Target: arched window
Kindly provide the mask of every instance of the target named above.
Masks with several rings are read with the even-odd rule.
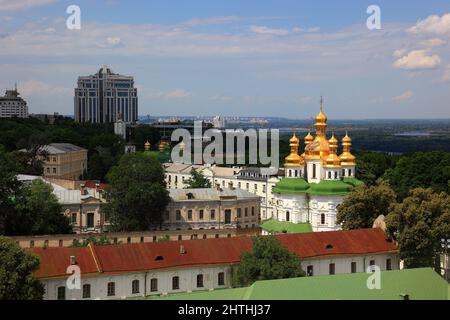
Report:
[[[203,283],[203,274],[198,274],[197,277],[197,288],[202,288],[204,286]]]
[[[336,170],[334,173],[334,179],[338,179],[338,173]]]
[[[139,293],[139,280],[133,280],[132,283],[132,294],[136,294]]]
[[[321,223],[323,226],[326,222],[326,219],[325,214],[321,214]]]
[[[312,176],[314,180],[316,177],[316,164],[313,164],[313,176]]]
[[[225,285],[225,276],[224,272],[219,272],[218,275],[218,286],[222,286]]]
[[[172,279],[172,290],[178,290],[180,288],[179,283],[179,278],[178,276],[174,276]]]
[[[91,296],[91,285],[89,284],[84,284],[83,287],[82,295],[83,299],[90,298]]]
[[[158,291],[158,279],[156,278],[152,278],[150,282],[150,290],[151,292],[155,292]]]
[[[331,172],[329,170],[328,175],[328,179],[331,179]]]
[[[107,295],[110,296],[114,296],[115,294],[115,283],[113,282],[109,282],[107,285]]]

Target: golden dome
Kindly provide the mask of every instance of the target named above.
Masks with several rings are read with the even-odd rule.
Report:
[[[285,166],[296,167],[305,165],[304,164],[304,160],[298,153],[299,144],[299,140],[296,136],[295,132],[294,132],[292,137],[290,140],[290,144],[291,152],[285,159]]]
[[[151,147],[151,144],[147,141],[144,145],[144,149],[145,151],[149,151]]]
[[[348,135],[348,133],[346,129],[346,134],[344,138],[342,139],[343,153],[340,155],[341,161],[342,166],[355,166],[356,157],[355,156],[351,154],[350,150],[351,144],[351,139]]]
[[[332,136],[329,140],[328,139],[330,152],[329,154],[326,158],[324,162],[324,167],[329,168],[337,168],[341,167],[341,160],[339,156],[337,155],[338,141],[335,137],[333,131]]]
[[[320,104],[320,110],[319,114],[316,115],[315,120],[316,124],[315,122],[316,127],[318,125],[326,125],[327,121],[327,118],[323,111],[323,97],[321,97]]]
[[[302,157],[305,157],[307,153],[307,146],[314,141],[314,137],[312,136],[310,131],[308,131],[308,133],[305,137],[305,150],[303,154],[302,153]]]

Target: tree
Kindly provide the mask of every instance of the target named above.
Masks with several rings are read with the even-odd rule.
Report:
[[[235,271],[234,281],[236,286],[248,286],[256,281],[260,280],[281,279],[305,276],[301,266],[299,258],[285,247],[281,245],[279,241],[274,236],[259,236],[252,238],[253,246],[252,251],[243,253],[239,265]]]
[[[16,211],[15,208],[15,199],[19,191],[21,184],[16,178],[18,168],[14,158],[11,154],[7,153],[0,144],[0,234],[5,234],[6,230],[7,218],[10,216],[14,216]]]
[[[62,214],[62,208],[53,192],[52,186],[39,179],[35,179],[29,184],[23,186],[21,190],[20,195],[17,201],[16,210],[16,214],[7,218],[7,234],[12,235],[31,235],[54,234],[65,234],[73,232],[69,219]]]
[[[39,266],[39,258],[31,253],[27,253],[16,244],[14,240],[4,237],[0,237],[0,300],[41,300],[44,293],[44,287],[37,279],[33,278],[32,273],[38,270]]]
[[[211,183],[203,174],[203,173],[198,171],[193,168],[190,172],[191,176],[186,182],[187,185],[186,188],[211,188]]]
[[[400,200],[408,196],[410,190],[414,188],[426,188],[430,187],[437,192],[450,192],[448,182],[450,179],[450,153],[446,152],[420,152],[408,156],[404,156],[399,160],[394,168],[387,170],[382,179],[388,180],[395,191],[396,191]]]
[[[356,177],[361,180],[367,185],[375,185],[377,180],[382,177],[386,170],[395,166],[395,165],[398,160],[398,156],[389,155],[385,153],[367,152],[358,152],[356,155],[357,162],[356,171]]]
[[[160,224],[162,222],[165,209],[170,200],[169,194],[166,188],[164,177],[164,172],[159,162],[149,155],[144,153],[137,153],[123,155],[117,166],[113,167],[106,177],[111,187],[107,190],[108,196],[108,203],[104,207],[105,214],[110,218],[112,230],[119,231],[140,231],[147,230],[152,226]]]
[[[404,199],[402,203],[395,204],[386,219],[387,229],[388,234],[399,242],[400,258],[404,260],[406,268],[429,267],[435,267],[437,271],[439,268],[439,256],[442,251],[441,244],[441,238],[450,239],[450,196],[444,192],[440,193],[436,193],[431,189],[416,188],[411,191],[408,197]]]
[[[347,230],[365,228],[371,228],[375,219],[380,215],[388,215],[390,206],[396,201],[396,195],[387,182],[380,180],[373,186],[360,186],[355,188],[346,196],[341,204],[337,206],[337,223],[342,224],[343,229]]]

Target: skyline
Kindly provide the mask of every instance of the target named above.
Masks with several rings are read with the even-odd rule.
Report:
[[[103,65],[109,65],[114,72],[135,77],[139,99],[139,115],[166,116],[209,116],[276,117],[307,119],[313,116],[319,108],[319,96],[325,96],[324,108],[328,116],[337,119],[348,119],[449,118],[450,82],[450,5],[432,1],[427,3],[350,1],[343,4],[307,4],[294,1],[247,1],[244,5],[236,1],[214,4],[204,1],[187,4],[177,1],[135,1],[133,7],[122,1],[78,1],[81,11],[82,23],[81,30],[67,30],[66,25],[68,1],[36,0],[0,1],[0,89],[4,91],[18,83],[19,92],[28,102],[30,113],[48,113],[73,114],[73,95],[78,76],[92,75]],[[368,30],[366,9],[372,3],[381,7],[382,30]]]

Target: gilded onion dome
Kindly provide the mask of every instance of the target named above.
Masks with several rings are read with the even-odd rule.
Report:
[[[305,145],[304,154],[303,152],[302,157],[305,157],[306,153],[307,155],[308,150],[307,148],[309,144],[310,144],[314,141],[314,137],[311,135],[311,131],[308,131],[308,133],[305,137]]]
[[[305,165],[304,164],[304,159],[299,155],[298,154],[299,144],[299,140],[294,132],[289,145],[291,149],[291,153],[285,158],[285,166],[293,167],[297,167]]]
[[[149,151],[151,147],[151,144],[147,141],[144,145],[144,149],[145,151]]]
[[[324,167],[329,168],[337,168],[341,167],[341,160],[339,156],[337,155],[338,141],[335,137],[333,131],[332,136],[332,137],[328,140],[330,152],[328,156],[326,158],[324,162]]]
[[[343,153],[339,156],[341,160],[341,165],[344,166],[355,166],[356,164],[356,158],[355,156],[351,154],[350,150],[351,144],[351,139],[348,135],[348,133],[346,129],[346,134],[344,138],[342,139]]]
[[[326,138],[327,118],[323,111],[323,99],[321,96],[320,105],[320,110],[319,114],[315,117],[315,121],[316,137],[313,142],[309,144],[306,148],[305,153],[307,159],[324,159],[328,156],[329,152],[329,146],[328,142]]]

